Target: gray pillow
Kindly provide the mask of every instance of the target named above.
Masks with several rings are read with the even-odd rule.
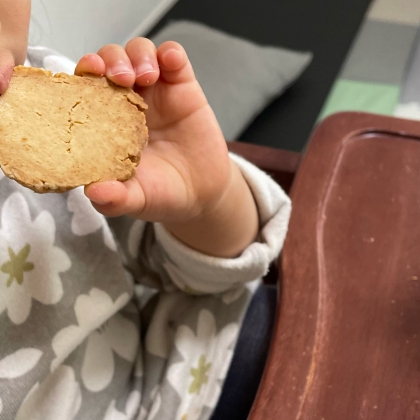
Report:
[[[311,61],[312,54],[307,52],[298,52],[271,46],[261,46],[254,43],[225,33],[202,24],[189,21],[178,21],[169,24],[151,39],[157,46],[166,41],[171,40],[179,42],[186,50],[196,75],[219,122],[226,139],[231,140],[237,139],[242,132],[263,109],[270,102],[298,78]]]

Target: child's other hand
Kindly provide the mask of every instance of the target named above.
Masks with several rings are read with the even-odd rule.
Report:
[[[0,2],[0,94],[4,93],[7,88],[15,65],[22,64],[25,62],[27,43],[30,14],[30,0],[4,0]]]
[[[3,94],[6,90],[9,84],[10,80],[15,64],[15,58],[13,53],[11,49],[4,45],[2,45],[3,40],[0,31],[0,94]]]
[[[196,79],[191,65],[183,48],[176,42],[166,42],[157,49],[150,40],[143,38],[135,38],[128,43],[125,48],[115,45],[108,45],[99,50],[98,54],[90,54],[83,57],[77,65],[76,74],[86,74],[105,75],[116,84],[134,88],[145,100],[149,107],[145,114],[149,131],[149,143],[142,155],[140,164],[133,178],[123,183],[115,181],[96,183],[86,187],[85,192],[98,211],[109,216],[129,214],[147,221],[175,222],[182,223],[200,216],[202,212],[215,206],[228,189],[232,176],[232,164],[228,156],[227,147],[220,128],[201,88]]]

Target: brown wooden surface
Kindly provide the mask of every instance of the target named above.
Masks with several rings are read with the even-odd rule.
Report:
[[[237,142],[227,142],[229,150],[230,151],[241,156],[254,163],[254,164],[268,173],[279,183],[286,192],[289,192],[296,172],[297,172],[301,159],[301,154],[299,153],[285,150],[275,149],[269,147]]]
[[[420,419],[420,123],[358,113],[341,113],[329,118],[317,128],[292,187],[293,212],[283,254],[283,283],[277,323],[267,369],[249,420],[407,420]]]

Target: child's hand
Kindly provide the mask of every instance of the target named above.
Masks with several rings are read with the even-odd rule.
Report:
[[[10,48],[3,45],[3,39],[0,31],[0,94],[4,93],[8,87],[15,64],[15,60],[13,52]]]
[[[97,210],[106,215],[116,215],[129,214],[144,220],[170,222],[187,220],[198,215],[203,209],[217,201],[222,196],[228,185],[231,177],[231,167],[224,138],[213,113],[194,75],[191,65],[183,48],[175,42],[168,42],[156,49],[151,41],[143,38],[135,38],[128,43],[125,49],[116,45],[109,45],[102,48],[97,55],[90,54],[82,58],[77,65],[76,74],[90,73],[106,75],[110,80],[119,85],[130,86],[135,85],[135,89],[145,100],[149,107],[146,113],[146,119],[149,130],[149,143],[142,155],[140,164],[134,177],[126,182],[105,182],[93,184],[87,187],[85,191]]]
[[[256,236],[258,229],[258,216],[252,195],[238,168],[229,158],[226,144],[220,128],[203,92],[196,79],[191,65],[183,48],[175,42],[166,42],[156,49],[152,42],[144,38],[135,38],[128,43],[125,49],[116,45],[107,45],[96,54],[85,55],[77,65],[76,74],[86,74],[105,75],[116,84],[134,88],[145,100],[149,107],[145,114],[149,132],[149,144],[143,152],[139,166],[134,177],[124,183],[113,181],[92,184],[86,187],[85,193],[98,211],[109,216],[128,214],[143,220],[163,222],[168,230],[188,245],[208,254],[223,256],[234,256],[241,252]]]
[[[7,88],[15,65],[23,64],[26,56],[27,41],[30,15],[30,0],[0,0],[0,94],[4,93]]]

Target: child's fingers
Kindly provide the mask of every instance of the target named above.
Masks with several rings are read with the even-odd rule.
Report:
[[[118,181],[111,181],[95,183],[90,185],[85,188],[85,194],[92,202],[95,209],[106,216],[118,216],[127,214],[136,215],[143,209],[145,201],[143,191],[137,182],[132,179],[123,183]]]
[[[77,65],[75,70],[75,74],[80,76],[86,74],[90,74],[98,76],[102,76],[105,75],[106,69],[105,63],[101,57],[96,54],[87,54],[80,59]]]
[[[133,86],[135,81],[135,74],[129,58],[123,47],[115,44],[111,44],[103,47],[98,51],[98,55],[102,58],[106,66],[106,77],[116,84],[119,85],[129,87]]]
[[[160,46],[157,51],[157,55],[162,79],[169,83],[184,83],[195,80],[194,72],[191,64],[183,47],[179,44],[173,41],[167,41]]]
[[[4,93],[8,87],[15,63],[12,53],[7,49],[0,48],[0,94]]]
[[[151,40],[137,37],[129,41],[126,46],[126,52],[131,61],[135,74],[137,84],[141,86],[148,86],[153,84],[159,79],[159,68],[156,55],[156,48]]]

